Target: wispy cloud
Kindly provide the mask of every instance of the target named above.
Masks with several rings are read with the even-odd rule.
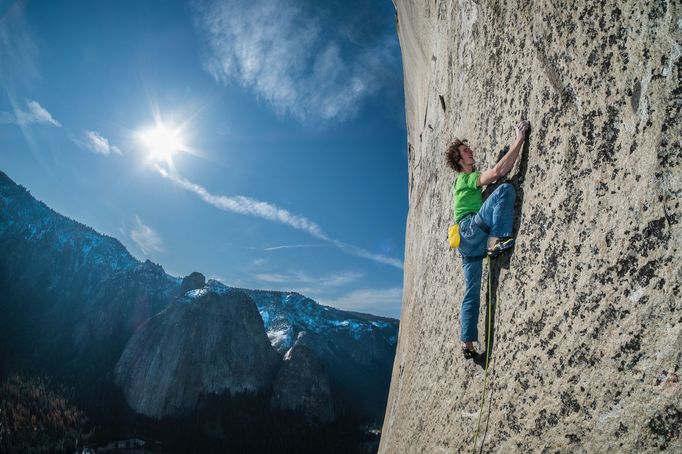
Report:
[[[295,271],[287,274],[273,273],[260,273],[255,275],[256,279],[265,282],[281,284],[287,284],[292,288],[300,286],[302,284],[308,285],[313,284],[318,288],[317,292],[323,292],[330,288],[346,285],[356,281],[364,276],[362,273],[354,271],[345,271],[323,276],[311,276],[304,272],[300,271]]]
[[[343,272],[335,273],[332,275],[324,277],[320,282],[326,287],[335,287],[345,285],[354,282],[363,277],[362,273],[352,271]]]
[[[27,112],[16,100],[22,98],[21,93],[31,93],[36,82],[42,80],[39,68],[39,47],[33,36],[29,22],[26,17],[26,9],[27,1],[20,0],[7,3],[1,7],[0,22],[0,88],[4,91],[13,109],[9,112],[0,112],[0,124],[16,124],[19,128],[31,153],[46,174],[56,177],[51,165],[33,139],[30,129],[25,122],[26,116],[16,114],[20,112],[30,114],[30,106]]]
[[[32,82],[40,78],[37,62],[38,58],[38,47],[35,43],[25,18],[26,1],[14,1],[10,6],[0,7],[1,12],[0,19],[0,66],[0,79],[3,85],[9,92],[14,91],[16,85],[24,85]]]
[[[364,277],[363,273],[356,271],[339,271],[324,275],[311,275],[305,272],[298,270],[294,270],[283,273],[278,272],[268,273],[258,273],[253,276],[261,284],[256,284],[257,287],[261,288],[270,284],[275,288],[284,290],[297,292],[308,297],[318,300],[328,298],[332,295],[337,295],[341,292],[348,291],[346,285],[355,284]]]
[[[168,179],[178,186],[189,191],[193,192],[205,202],[219,209],[257,217],[284,224],[307,233],[321,240],[331,243],[343,252],[389,265],[402,269],[403,265],[402,261],[381,254],[377,254],[332,238],[325,234],[319,225],[306,217],[294,214],[273,204],[243,196],[225,196],[212,194],[203,187],[184,178],[175,172],[171,172],[155,164],[156,170],[164,177]]]
[[[404,265],[402,261],[382,254],[374,253],[350,244],[345,243],[338,240],[332,240],[332,243],[342,251],[349,254],[368,259],[402,269]]]
[[[24,126],[32,124],[48,124],[57,127],[62,127],[61,123],[54,119],[50,113],[36,101],[32,101],[26,100],[26,111],[16,105],[14,109],[14,114],[4,111],[0,113],[0,123],[14,123],[20,126]]]
[[[251,261],[251,265],[255,267],[260,267],[267,264],[268,263],[268,259],[264,258],[258,258],[260,259],[255,259]]]
[[[356,290],[335,299],[327,299],[323,298],[319,300],[320,303],[347,310],[371,313],[373,314],[399,318],[403,292],[403,288],[389,288],[385,289],[364,289]]]
[[[235,81],[266,100],[278,114],[289,114],[303,122],[320,121],[341,121],[354,116],[365,99],[378,92],[387,79],[386,75],[396,71],[397,42],[393,30],[383,36],[375,28],[373,37],[360,44],[353,41],[346,30],[335,30],[333,22],[322,18],[323,8],[307,8],[292,0],[207,0],[194,3],[196,26],[204,36],[209,51],[203,66],[217,80],[226,84]]]
[[[15,112],[17,123],[25,125],[34,123],[43,124],[50,124],[56,127],[61,127],[61,124],[53,118],[51,114],[36,101],[27,101],[28,111],[16,110]]]
[[[321,247],[329,247],[329,245],[325,244],[296,244],[294,245],[284,245],[268,247],[267,247],[262,250],[268,251],[272,251],[284,249],[308,248]]]
[[[205,202],[218,208],[226,211],[230,211],[246,215],[250,215],[258,217],[288,225],[296,229],[304,231],[320,239],[329,241],[330,240],[322,231],[319,225],[305,217],[293,214],[286,210],[269,203],[243,196],[236,196],[230,197],[211,194],[202,186],[189,181],[177,174],[168,171],[160,166],[156,165],[156,169],[163,177],[167,178],[180,187],[195,193]]]
[[[86,149],[92,152],[104,155],[106,156],[112,153],[122,154],[121,150],[117,147],[111,144],[108,139],[102,136],[102,135],[95,131],[86,130],[80,139],[76,139],[77,144]]]
[[[290,276],[274,273],[260,273],[255,275],[255,278],[260,281],[272,283],[285,283],[290,282]]]
[[[135,216],[135,224],[129,234],[130,238],[137,244],[145,255],[148,255],[152,252],[165,252],[161,238],[156,231],[142,222],[138,216]]]

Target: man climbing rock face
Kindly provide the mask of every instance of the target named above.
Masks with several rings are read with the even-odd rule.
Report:
[[[466,358],[473,358],[476,352],[474,344],[478,339],[477,327],[480,302],[480,293],[482,270],[482,259],[487,255],[494,258],[511,247],[514,243],[512,230],[515,193],[514,187],[508,183],[502,183],[483,203],[482,196],[482,187],[495,182],[509,173],[512,169],[522,147],[530,124],[524,120],[517,124],[515,130],[516,138],[506,154],[491,168],[481,172],[475,170],[474,153],[465,141],[456,139],[446,147],[446,162],[457,174],[452,186],[453,204],[453,217],[459,226],[460,238],[459,250],[462,260],[465,283],[464,296],[461,307],[461,340],[463,344],[463,351]]]

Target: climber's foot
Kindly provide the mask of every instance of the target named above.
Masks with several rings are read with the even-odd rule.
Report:
[[[477,354],[476,350],[474,346],[473,342],[467,342],[463,344],[462,349],[465,359],[470,359],[474,358]]]
[[[498,256],[513,246],[514,242],[514,237],[501,237],[496,240],[492,246],[488,247],[487,254],[490,258],[494,258]]]

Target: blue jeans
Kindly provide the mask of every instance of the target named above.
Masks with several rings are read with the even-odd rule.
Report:
[[[504,237],[512,236],[513,214],[515,195],[515,189],[510,183],[503,183],[484,202],[478,213],[466,217],[459,222],[460,230],[460,253],[462,257],[465,286],[465,290],[461,308],[461,341],[466,342],[477,341],[478,337],[477,327],[480,304],[480,292],[482,272],[482,259],[486,253],[486,246],[488,235],[479,224],[483,224],[488,227],[491,236]]]

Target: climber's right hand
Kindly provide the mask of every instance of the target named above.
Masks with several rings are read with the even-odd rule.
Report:
[[[530,126],[530,124],[528,120],[523,120],[517,124],[515,129],[516,131],[516,136],[517,140],[521,140],[525,139],[525,135]]]

